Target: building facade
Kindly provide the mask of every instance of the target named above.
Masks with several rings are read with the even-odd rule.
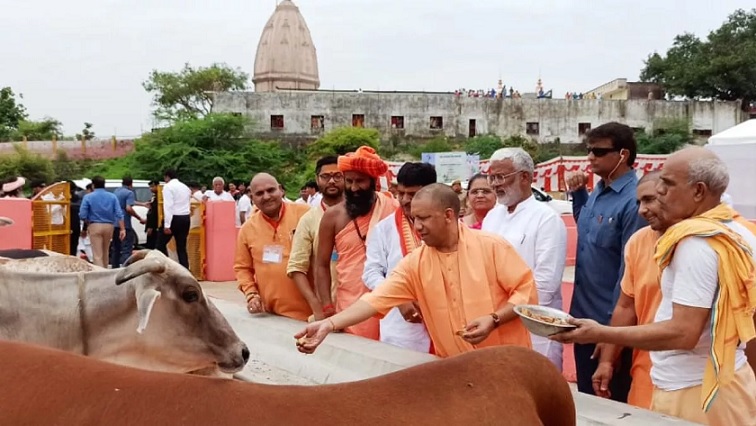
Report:
[[[688,119],[696,135],[704,137],[724,130],[746,120],[738,102],[718,102],[635,100],[495,99],[456,96],[452,93],[311,91],[279,91],[270,93],[250,92],[234,92],[216,93],[214,112],[242,114],[251,119],[254,132],[260,136],[282,138],[315,138],[332,129],[347,126],[376,128],[386,140],[392,136],[403,136],[417,138],[431,138],[436,136],[463,137],[490,134],[506,137],[514,135],[526,135],[542,142],[578,143],[587,131],[606,122],[617,121],[638,129],[653,130],[655,124],[664,119]]]

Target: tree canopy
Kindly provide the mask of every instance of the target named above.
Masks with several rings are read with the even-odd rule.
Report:
[[[10,87],[0,88],[0,141],[9,140],[12,134],[18,126],[19,122],[26,119],[27,115],[25,107],[16,101],[16,96]]]
[[[723,25],[710,33],[704,41],[693,34],[687,33],[675,37],[672,47],[663,55],[655,53],[648,57],[640,76],[642,81],[661,83],[669,94],[695,99],[708,98],[731,101],[740,100],[745,108],[756,99],[756,8],[749,11],[739,9],[729,16]]]
[[[277,142],[264,142],[252,138],[247,135],[245,118],[228,114],[218,114],[212,113],[202,118],[181,120],[169,127],[144,135],[135,142],[135,150],[124,158],[112,160],[97,167],[91,172],[104,174],[109,178],[119,178],[126,174],[139,179],[155,179],[160,177],[164,170],[171,168],[176,170],[181,180],[185,182],[194,181],[207,184],[216,176],[222,176],[227,182],[239,180],[248,182],[255,173],[264,171],[273,174],[284,184],[293,183],[297,169],[301,169],[301,165],[306,162],[297,152],[281,147]]]
[[[165,72],[153,70],[147,80],[143,82],[144,89],[153,96],[153,104],[155,108],[153,114],[157,119],[172,122],[182,119],[204,117],[212,111],[213,101],[212,92],[222,92],[246,89],[249,76],[241,70],[232,68],[224,64],[213,64],[208,67],[195,68],[186,63],[184,68],[177,72]]]

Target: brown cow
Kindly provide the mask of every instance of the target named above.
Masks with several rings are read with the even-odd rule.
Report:
[[[0,342],[0,418],[4,424],[114,425],[239,425],[243,424],[328,426],[351,425],[455,425],[572,426],[576,424],[576,411],[569,386],[547,358],[527,349],[511,346],[482,349],[443,360],[435,361],[383,376],[357,382],[318,386],[275,386],[132,369],[65,352],[18,343]]]

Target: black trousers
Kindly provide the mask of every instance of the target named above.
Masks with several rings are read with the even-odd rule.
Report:
[[[167,245],[172,238],[175,238],[178,259],[181,265],[188,269],[189,267],[187,249],[187,242],[190,229],[190,215],[182,215],[178,216],[173,216],[171,227],[171,234],[167,235],[161,231],[158,237],[157,248],[159,250],[167,256]]]
[[[157,248],[158,238],[160,233],[162,233],[162,229],[160,229],[154,228],[156,229],[152,229],[152,233],[147,236],[145,244],[145,248],[151,250],[153,250]]]
[[[578,392],[594,395],[592,381],[592,377],[598,366],[598,359],[590,359],[593,353],[596,345],[592,344],[574,344],[574,351],[576,367]],[[611,392],[611,399],[620,402],[626,403],[630,388],[631,382],[630,370],[632,365],[632,348],[625,348],[622,352],[618,361],[618,365],[614,372],[609,388]]]

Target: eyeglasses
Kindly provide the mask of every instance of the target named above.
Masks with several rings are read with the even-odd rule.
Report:
[[[591,153],[596,157],[602,157],[612,152],[619,152],[620,150],[621,149],[611,148],[610,148],[588,147],[587,150],[587,154],[591,154]]]
[[[345,176],[341,173],[337,173],[329,174],[324,173],[319,175],[318,174],[318,178],[326,182],[330,181],[332,178],[334,182],[339,182],[343,181],[344,177]]]
[[[491,184],[499,183],[504,183],[506,179],[507,178],[521,172],[521,171],[518,170],[507,174],[491,174],[487,175],[488,181]]]

